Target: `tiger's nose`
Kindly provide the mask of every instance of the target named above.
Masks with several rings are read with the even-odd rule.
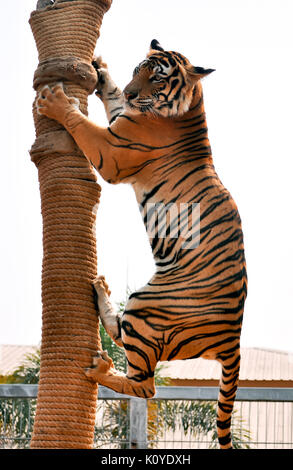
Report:
[[[124,95],[126,100],[129,101],[133,100],[134,99],[138,96],[138,93],[133,91],[124,91]]]

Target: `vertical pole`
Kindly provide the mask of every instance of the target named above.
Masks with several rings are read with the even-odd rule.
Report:
[[[31,149],[31,157],[38,169],[43,225],[42,308],[42,331],[40,379],[35,420],[31,448],[91,448],[93,444],[97,394],[97,386],[87,380],[83,370],[90,366],[92,357],[100,346],[98,331],[98,320],[95,307],[92,284],[97,272],[97,264],[95,230],[95,214],[99,200],[100,188],[96,181],[95,173],[70,136],[60,124],[43,116],[38,115],[34,103],[33,110],[36,133],[36,140]],[[96,75],[91,62],[103,15],[111,5],[111,0],[81,0],[69,1],[59,0],[54,3],[39,1],[37,6],[42,8],[31,13],[30,22],[39,54],[39,65],[34,78],[34,87],[38,93],[44,84],[52,85],[59,81],[63,81],[66,94],[79,98],[81,111],[87,114],[87,95],[93,91]]]
[[[130,401],[130,448],[145,449],[147,448],[147,400],[142,398],[131,398]]]

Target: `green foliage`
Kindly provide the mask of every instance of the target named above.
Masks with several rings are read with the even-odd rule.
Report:
[[[198,434],[202,433],[206,434],[214,429],[216,414],[216,405],[212,402],[186,401],[167,401],[161,403],[162,412],[164,415],[164,420],[168,429],[172,430],[174,432],[178,426],[183,430],[184,435],[190,433],[195,436]]]
[[[0,447],[5,447],[4,443],[10,441],[9,448],[24,448],[29,447],[36,408],[36,400],[26,399],[10,399],[8,400],[0,400],[0,435],[4,437],[2,445],[0,437]]]
[[[190,439],[199,440],[204,438],[211,448],[219,448],[216,428],[217,412],[217,406],[216,402],[190,400],[174,401],[169,400],[167,401],[157,401],[158,411],[161,420],[164,424],[166,430],[174,432],[181,430],[184,436]],[[233,425],[231,431],[233,446],[235,448],[249,448],[250,434],[249,430],[243,428],[242,424],[244,420],[237,416],[237,412],[233,412]]]
[[[129,448],[129,409],[127,400],[108,400],[106,401],[98,401],[97,414],[101,416],[101,420],[97,419],[100,424],[95,426],[95,440],[94,447],[99,448],[103,447],[108,448],[110,443],[116,448],[124,449]]]
[[[32,430],[36,407],[36,400],[26,399],[7,399],[3,400],[0,400],[0,434],[5,436],[5,441],[9,440],[10,444],[9,447],[16,448],[20,448],[29,447],[29,444]],[[40,364],[40,353],[38,349],[35,353],[26,355],[24,363],[20,366],[11,374],[3,378],[2,383],[15,384],[37,384],[39,380]]]
[[[40,366],[40,351],[37,349],[35,353],[27,354],[25,357],[23,364],[18,367],[10,374],[6,376],[2,376],[1,383],[12,384],[36,384],[39,382]]]

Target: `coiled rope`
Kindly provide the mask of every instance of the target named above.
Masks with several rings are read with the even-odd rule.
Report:
[[[31,149],[31,158],[38,168],[43,226],[42,307],[41,369],[36,413],[31,448],[91,448],[93,444],[97,394],[97,386],[87,380],[83,369],[90,366],[92,357],[100,346],[98,331],[98,320],[93,295],[92,282],[97,273],[95,226],[96,212],[100,195],[100,187],[97,183],[95,173],[72,139],[60,124],[36,113],[36,108],[33,104],[33,113],[36,132],[36,140]],[[37,92],[46,82],[51,86],[62,79],[67,96],[76,96],[80,101],[82,112],[87,113],[87,96],[93,89],[96,77],[91,62],[104,13],[110,8],[111,0],[85,0],[57,1],[31,13],[30,22],[39,55],[39,65],[34,77],[34,86]]]

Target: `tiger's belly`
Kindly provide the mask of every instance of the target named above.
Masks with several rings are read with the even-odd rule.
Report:
[[[168,289],[163,289],[162,285],[155,285],[157,279],[153,278],[152,282],[132,295],[129,300],[123,318],[128,319],[137,333],[152,341],[155,346],[159,360],[185,359],[198,357],[215,358],[221,346],[238,342],[240,337],[244,300],[238,297],[219,301],[218,296],[214,297],[202,296],[193,289],[186,286],[180,289],[177,284],[169,284]]]

